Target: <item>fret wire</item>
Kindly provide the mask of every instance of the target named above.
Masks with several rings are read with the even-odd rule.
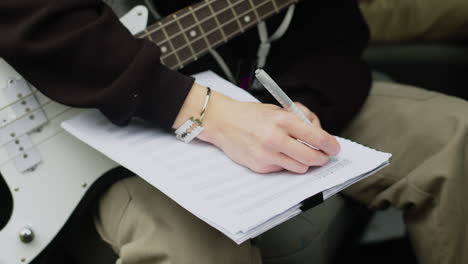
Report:
[[[200,27],[201,25],[201,23],[205,22],[215,17],[215,15],[218,15],[223,12],[227,10],[229,8],[224,8],[226,9],[221,9],[220,12],[216,13],[211,17],[204,18],[204,19],[199,21],[198,24]],[[185,33],[189,30],[187,29],[183,29],[182,31],[178,33],[173,35],[171,38],[172,39],[179,36],[180,34]],[[163,40],[158,43],[154,43],[159,46],[161,44],[165,42],[167,40]],[[219,29],[216,28],[216,29],[211,30],[209,33],[210,34]],[[222,25],[221,26],[217,23],[220,28]],[[193,16],[196,17],[196,15]],[[225,25],[224,23],[223,25]],[[198,19],[197,20],[198,22]]]
[[[198,53],[199,54],[203,54],[203,53],[208,51],[210,49],[205,49]],[[274,11],[265,15],[264,17],[267,17],[275,13],[275,11]],[[213,45],[215,46],[222,43],[223,42],[222,40],[217,42]],[[290,5],[290,3],[288,3],[284,5],[279,8],[283,8]],[[181,62],[184,64],[192,59],[190,59],[190,58]],[[236,34],[237,33],[230,34],[232,35],[226,36],[229,38]],[[225,23],[225,25],[230,23],[232,20]],[[246,12],[247,13],[251,11]],[[292,2],[294,2],[293,0]]]
[[[174,54],[171,53],[179,51],[179,50],[184,48],[187,46],[181,46],[183,47],[179,47],[179,49],[165,55],[161,57],[163,59],[168,57]],[[213,29],[205,34],[205,35],[209,35],[215,32],[220,29]],[[229,20],[221,26],[221,27],[231,23],[235,18]],[[199,37],[193,40],[194,41],[201,39],[201,37]],[[249,10],[247,13],[250,12]],[[223,39],[224,40],[220,42],[222,42],[225,40]],[[205,38],[207,37],[205,36],[204,36]],[[227,37],[228,38],[231,36]]]
[[[193,48],[191,43],[187,36],[188,35],[184,33],[188,31],[184,31],[182,26],[180,22],[180,19],[177,19],[177,23],[179,27],[180,27],[183,32],[184,39],[186,40],[187,44],[188,45],[184,45],[184,47],[188,46],[192,53],[194,58],[195,58],[196,61],[197,57],[196,53]],[[176,18],[175,16],[174,18]]]
[[[273,5],[271,0],[262,0],[260,1],[261,2],[257,1],[257,9],[259,14],[262,19],[262,20],[270,15],[271,9],[274,9],[274,5]],[[269,11],[266,13],[264,13],[264,11]],[[275,9],[274,12],[272,13],[276,13]],[[271,7],[270,5],[271,3]],[[266,15],[267,14],[269,15]]]
[[[280,7],[280,9],[282,9],[290,5],[291,5],[292,2],[297,2],[297,0],[292,0]],[[262,19],[266,18],[274,14],[275,12],[276,14],[276,11],[272,11],[274,12],[266,13],[262,18]]]
[[[182,64],[180,59],[178,55],[176,50],[175,49],[173,44],[166,31],[164,27],[162,27],[162,30],[164,34],[165,35],[168,42],[172,49],[175,53],[174,54],[177,60],[178,64],[181,69],[182,65]],[[161,58],[162,60],[162,57]]]
[[[189,29],[182,29],[182,31],[174,35],[167,39],[165,39],[159,42],[155,42],[155,44],[159,46],[166,41],[169,40],[173,39],[177,37],[181,34],[186,32]],[[222,9],[218,12],[216,14],[215,12],[213,17],[207,17],[200,21],[200,24],[208,20],[213,18],[215,16],[220,14],[229,9],[229,7],[227,8]],[[261,7],[266,4],[268,3],[266,2],[265,2],[261,4],[256,7]],[[256,15],[258,19],[259,22],[261,19],[258,15],[258,13],[256,13]],[[248,12],[243,13],[243,15],[246,14],[253,10],[249,10]],[[227,25],[225,24],[221,25],[219,27]],[[228,23],[232,22],[232,20],[231,19]],[[257,8],[253,8],[255,12],[256,9]],[[167,24],[163,26],[165,26],[169,25],[169,23]],[[214,31],[210,31],[211,34]],[[290,4],[286,4],[285,6],[286,6]],[[179,18],[180,18],[184,16],[180,16]],[[237,4],[236,5],[240,4],[240,2]],[[143,36],[138,36],[141,37],[145,37]],[[155,31],[151,32],[154,33]],[[251,0],[249,0],[250,3]],[[192,9],[195,10],[197,9]]]
[[[154,24],[149,26],[148,28],[154,25],[159,25],[159,27],[156,26],[156,27],[148,32],[148,34],[152,34],[157,31],[161,29],[159,28],[162,27],[167,26],[174,22],[174,20],[170,20],[167,24],[164,24],[160,22],[158,23],[154,23]],[[193,11],[197,11],[209,5],[209,1],[211,0],[207,0],[206,2],[205,0],[205,4],[201,5],[194,9],[192,8]],[[188,15],[188,13],[180,16],[179,19],[183,18]],[[147,36],[148,35],[141,35],[143,36],[138,36],[142,38],[143,38]]]
[[[227,40],[226,36],[224,32],[224,30],[222,30],[221,25],[220,23],[217,15],[218,15],[223,12],[229,9],[227,8],[223,9],[216,13],[211,5],[212,4],[208,4],[210,10],[213,15],[214,18],[219,29],[218,29],[221,33],[223,37],[225,42],[227,42]]]
[[[150,34],[152,34],[157,31],[162,27],[167,26],[170,24],[175,22],[173,19],[166,24],[162,24],[161,22],[152,24],[153,25],[148,26],[148,28],[153,27],[151,26],[156,26],[155,28],[150,30],[139,36],[137,37],[142,38],[146,37]],[[197,11],[209,5],[212,1],[208,0],[206,0],[204,4],[199,6],[195,8],[191,8],[192,11]],[[259,20],[260,20],[260,17],[257,12],[255,7],[258,7],[254,4],[253,4],[252,0],[247,0],[250,4],[251,7]],[[289,5],[294,2],[298,2],[298,0],[293,0],[278,8],[280,9],[284,8],[284,7]],[[187,13],[180,16],[179,15],[179,19],[191,14]],[[224,9],[214,15],[217,15],[222,12],[226,11],[228,9]],[[212,17],[209,17],[205,19],[200,22],[204,22]],[[239,2],[234,5],[240,4],[242,2]],[[266,3],[262,3],[262,4],[258,6],[261,6]],[[157,26],[159,23],[159,27]],[[276,2],[275,5],[277,6]]]
[[[182,46],[181,48],[180,46],[178,50],[174,50],[170,53],[166,54],[160,58],[162,59],[166,58],[174,54],[171,54],[175,52],[176,52],[183,48],[185,48],[185,46]],[[229,24],[237,18],[233,18],[233,19],[226,21],[227,22],[219,26],[221,27],[225,26]],[[209,35],[217,31],[219,29],[213,29],[205,34],[205,35]],[[248,10],[248,11],[240,15],[242,16],[247,14],[252,11],[250,10]],[[193,40],[194,41],[199,40],[200,38],[199,36],[198,38]],[[270,14],[265,15],[268,16],[274,13],[274,12]],[[252,21],[252,23],[255,23],[255,21]],[[230,35],[228,38],[231,37]],[[163,43],[162,41],[161,43]]]
[[[253,10],[257,18],[257,21],[261,21],[261,19],[257,11],[257,7],[258,8],[252,1],[253,0],[248,0],[248,3],[249,1],[251,7]]]
[[[22,116],[18,117],[6,124],[0,126],[0,128],[3,128],[22,118],[23,118],[32,113],[52,103],[55,101],[49,100],[42,104],[39,104],[39,107],[33,109],[29,112],[22,115]],[[34,91],[10,104],[1,108],[0,109],[1,110],[18,102],[36,94],[40,92],[38,90],[34,90]],[[52,135],[26,149],[28,150],[39,145],[53,137],[65,131],[62,129]],[[49,121],[50,120],[54,119],[63,114],[73,109],[71,108],[66,108],[66,109],[58,113],[53,116],[48,117]],[[27,133],[20,134],[8,141],[0,145],[3,147],[12,142],[19,137],[27,134],[30,132],[25,132]],[[13,157],[3,162],[0,166],[2,166],[20,156],[21,154]],[[287,7],[291,3],[287,3],[279,8],[283,9],[286,5]],[[203,50],[200,54],[209,50],[208,48]],[[215,45],[222,43],[224,41],[218,41]],[[191,58],[182,62],[184,63],[191,60]],[[267,17],[275,12],[268,14],[264,16]],[[229,39],[235,33],[228,36]],[[225,24],[232,22],[231,20]],[[211,44],[207,43],[209,48],[210,45]],[[293,0],[295,1],[290,2],[297,2],[297,0]],[[251,11],[245,12],[247,13]]]
[[[197,16],[193,13],[192,12],[192,16],[196,22],[195,25],[195,26],[199,28],[200,32],[200,33],[202,37],[205,41],[206,44],[208,48],[208,50],[211,49],[211,43],[210,45],[209,41],[206,36],[207,35],[204,30],[202,26],[201,27],[201,22],[199,21]],[[198,37],[195,41],[200,39],[202,39]],[[189,8],[190,11],[192,11],[192,8]]]
[[[174,50],[170,53],[166,54],[160,58],[163,59],[167,58],[180,50],[181,49],[186,47],[184,46],[177,49],[179,50]],[[288,6],[292,3],[297,2],[296,0],[292,0],[281,6],[279,8],[283,9],[284,8]],[[214,29],[206,33],[202,36],[206,39],[206,35],[209,35],[213,33],[217,30],[220,30],[218,29]],[[181,62],[179,58],[179,68],[181,64],[183,65],[191,60],[191,58],[188,59]],[[268,13],[261,18],[262,19],[267,17],[275,13],[275,11]],[[223,42],[225,40],[218,42],[217,42],[213,45],[208,41],[209,46],[215,46]],[[210,49],[205,49],[200,52],[197,53],[199,57],[202,53],[209,51],[208,50]],[[224,26],[232,22],[233,21],[232,19],[220,26]],[[253,10],[249,10],[245,12],[240,16],[246,15]],[[268,3],[269,2],[265,2],[257,6],[257,8],[262,6]],[[221,13],[227,10],[228,9],[224,9],[217,13],[217,14]],[[202,38],[200,37],[193,39],[194,42]],[[212,18],[207,18],[199,22],[200,23]],[[256,21],[252,21],[250,24],[256,23]],[[188,29],[186,29],[181,32],[185,32],[189,30]],[[227,36],[227,38],[231,38],[231,34],[230,36]],[[159,42],[162,43],[167,40],[163,40],[165,41]],[[259,17],[257,13],[256,12],[257,17]],[[181,33],[178,33],[176,36]],[[251,0],[248,1],[251,2]],[[256,8],[253,9],[256,10]]]
[[[271,2],[272,2],[275,9],[275,12],[278,13],[279,11],[278,7],[275,0],[271,0]]]
[[[200,55],[204,53],[209,51],[209,49],[203,49],[203,50],[197,53]],[[190,62],[191,58],[189,58],[183,61],[182,60],[182,64],[184,64]],[[217,42],[212,46],[215,46],[220,44],[224,42],[225,41],[221,40]],[[236,33],[235,31],[233,34],[226,36],[229,38],[237,34]],[[274,12],[270,14],[276,13]]]
[[[222,9],[220,9],[219,12],[214,12],[214,10],[206,3],[204,6],[195,8],[196,9],[191,8],[191,10],[196,11],[197,11],[203,7],[209,7],[212,14],[212,16],[207,17],[202,20],[199,21],[200,24],[213,18],[216,19],[218,26],[221,26],[218,21],[217,16],[225,11],[226,11],[231,8],[229,7]],[[188,29],[183,29],[182,31],[170,37],[170,39],[166,39],[168,40],[172,39],[185,32]],[[176,21],[172,19],[169,23],[165,24],[161,24],[161,27],[165,27],[169,25],[174,22]],[[178,17],[180,21],[180,19],[190,14],[188,13],[182,15]],[[149,34],[152,34],[161,28],[157,28],[152,31],[149,32]],[[156,45],[160,45],[162,43],[166,41],[166,40],[163,40],[158,43],[155,42]],[[147,36],[148,35],[143,34],[143,35],[137,37],[143,38]],[[235,4],[236,5],[240,4],[240,2]],[[224,36],[224,32],[221,31],[221,32]],[[211,0],[206,0],[209,1]]]
[[[228,4],[229,4],[229,8],[232,9],[233,14],[237,21],[237,23],[239,27],[241,32],[243,33],[244,31],[243,27],[240,21],[239,22],[239,18],[233,4],[232,4],[231,0],[227,0]],[[239,1],[238,3],[240,3]]]
[[[153,40],[151,34],[147,35],[149,40],[153,42]],[[147,33],[148,33],[148,30],[147,29],[143,30]]]
[[[188,31],[188,29],[183,29],[182,32],[175,34],[172,38],[176,37],[177,36],[182,33],[184,33]],[[218,26],[223,27],[227,25],[233,21],[233,19],[229,20],[225,23],[221,25]],[[206,35],[209,35],[220,29],[212,29],[212,30],[206,33]],[[248,14],[252,10],[249,10],[240,15],[241,16]],[[158,46],[166,41],[167,40],[165,40],[155,44],[158,45]],[[212,18],[207,18],[201,21],[199,22],[201,23]],[[222,9],[221,11],[216,14],[218,14],[223,12],[227,10],[228,9]],[[262,3],[262,4],[258,6],[261,6],[266,3]],[[173,54],[168,54],[166,57]],[[194,40],[197,40],[201,38],[198,38]],[[181,48],[185,47],[184,45],[183,47],[179,47]],[[270,15],[269,13],[267,16]],[[254,20],[253,22],[255,22]],[[199,25],[201,25],[200,23]]]

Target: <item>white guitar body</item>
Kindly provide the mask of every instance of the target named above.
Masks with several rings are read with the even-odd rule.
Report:
[[[70,108],[51,101],[24,81],[19,74],[0,58],[0,171],[13,197],[13,212],[7,224],[0,232],[0,264],[22,264],[31,262],[54,238],[63,226],[89,188],[98,178],[111,169],[117,166],[117,164],[62,130],[60,123],[83,110]],[[147,24],[148,14],[146,7],[138,5],[120,20],[134,34],[144,30]],[[33,237],[28,235],[33,231]]]

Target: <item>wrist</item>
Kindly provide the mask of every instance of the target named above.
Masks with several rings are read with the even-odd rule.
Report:
[[[202,108],[206,95],[207,88],[196,83],[194,83],[187,96],[172,126],[173,129],[176,129],[182,125],[188,119],[193,116],[198,117]]]
[[[208,104],[202,121],[204,129],[197,137],[202,140],[210,143],[215,144],[217,138],[219,138],[221,131],[223,118],[226,114],[226,107],[233,99],[212,90]],[[207,88],[196,83],[192,87],[183,104],[172,126],[175,130],[176,129],[183,125],[190,117],[199,118],[205,100],[207,95]]]
[[[206,110],[205,115],[203,119],[203,125],[204,129],[202,133],[198,137],[199,139],[210,143],[216,145],[217,140],[222,137],[223,129],[223,123],[226,117],[227,119],[229,106],[234,100],[218,92],[212,91],[211,98],[210,102]]]

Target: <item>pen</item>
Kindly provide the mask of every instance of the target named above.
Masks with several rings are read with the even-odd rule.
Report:
[[[254,72],[256,77],[259,81],[272,95],[282,106],[285,109],[297,115],[300,119],[309,124],[313,123],[308,119],[306,117],[303,113],[293,102],[279,86],[263,69],[258,69]],[[308,143],[298,139],[296,139],[300,142],[314,149],[319,150],[318,148],[313,146]]]
[[[295,114],[299,117],[305,122],[309,124],[313,123],[308,119],[305,116],[300,110],[286,94],[279,86],[265,71],[261,69],[257,69],[255,72],[255,76],[259,81],[272,95],[282,106],[285,109]]]

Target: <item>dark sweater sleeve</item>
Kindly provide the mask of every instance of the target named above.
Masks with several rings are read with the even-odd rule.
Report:
[[[169,130],[195,79],[169,69],[161,64],[159,47],[147,41],[134,38],[119,21],[110,8],[99,0],[71,0],[61,1],[39,0],[0,0],[0,55],[22,75],[48,97],[69,106],[87,108],[97,108],[116,124],[125,126],[132,117],[141,117],[161,128]]]
[[[290,30],[280,41],[274,43],[272,49],[272,55],[267,64],[267,70],[271,72],[285,91],[292,99],[303,103],[318,115],[325,129],[333,133],[338,133],[345,128],[360,109],[368,95],[371,84],[370,68],[361,58],[363,51],[367,44],[369,36],[369,31],[355,1],[345,0],[329,0],[325,1],[307,1],[299,2],[297,6],[297,12]],[[262,101],[274,103],[274,99],[265,92],[259,95]]]

